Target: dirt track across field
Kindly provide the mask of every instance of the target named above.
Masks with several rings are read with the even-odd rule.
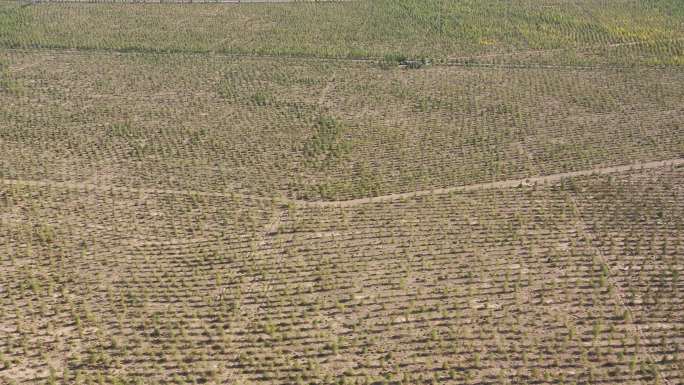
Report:
[[[381,202],[437,194],[445,194],[453,192],[459,192],[490,189],[517,187],[523,185],[531,185],[557,182],[567,178],[582,176],[597,175],[616,173],[634,170],[659,168],[672,165],[673,166],[684,164],[684,158],[678,158],[667,160],[638,163],[627,165],[599,168],[532,177],[521,179],[506,180],[460,186],[441,188],[404,193],[391,194],[370,198],[364,198],[342,201],[296,202],[314,206],[325,206],[346,207],[375,202]]]
[[[422,190],[412,192],[391,194],[368,198],[338,201],[313,201],[295,200],[284,198],[275,198],[286,203],[292,203],[303,206],[320,207],[348,207],[371,203],[384,202],[431,195],[448,194],[448,193],[503,188],[510,188],[527,185],[541,184],[558,182],[566,178],[594,175],[601,175],[635,170],[654,169],[663,167],[684,165],[684,157],[666,160],[646,162],[642,162],[626,165],[598,168],[518,179],[505,180],[459,186]],[[157,189],[147,188],[136,188],[105,186],[96,184],[42,180],[0,179],[0,184],[11,185],[36,186],[44,186],[84,190],[135,192],[157,194],[166,194],[226,197],[244,197],[249,199],[270,200],[269,198],[238,193],[223,192],[206,192],[194,190]]]

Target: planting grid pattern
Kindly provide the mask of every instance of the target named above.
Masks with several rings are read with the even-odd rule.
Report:
[[[4,51],[0,58],[5,64],[8,87],[0,96],[1,138],[0,177],[137,187],[158,187],[219,192],[227,190],[270,197],[279,196],[308,200],[340,200],[462,185],[680,157],[684,152],[683,122],[684,72],[671,68],[653,68],[582,70],[436,67],[414,70],[381,67],[375,64],[301,60],[256,59],[177,55],[117,54]]]
[[[345,384],[370,385],[459,384],[684,384],[684,244],[684,72],[683,8],[676,0],[528,1],[361,0],[320,4],[34,4],[0,1],[0,385]],[[398,65],[404,58],[431,58],[432,65],[408,69]]]
[[[660,169],[569,179],[556,184],[444,194],[348,207],[319,207],[240,198],[205,197],[189,194],[143,194],[4,184],[0,194],[3,211],[0,239],[7,249],[2,258],[0,329],[6,333],[0,348],[6,368],[1,374],[21,384],[54,378],[67,383],[345,383],[371,384],[460,383],[623,383],[627,384],[680,383],[684,377],[681,349],[684,324],[682,283],[683,167],[668,166]]]
[[[610,2],[591,0],[568,1],[548,0],[479,1],[407,0],[369,0],[232,5],[222,4],[143,4],[126,0],[118,4],[41,4],[26,6],[14,1],[0,2],[0,12],[6,21],[0,25],[0,46],[15,48],[41,48],[154,52],[217,53],[258,55],[367,59],[428,58],[441,62],[624,66],[641,65],[657,65],[680,66],[684,64],[684,12],[678,0],[614,0]]]

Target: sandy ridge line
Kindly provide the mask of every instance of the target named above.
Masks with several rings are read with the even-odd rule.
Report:
[[[268,197],[232,192],[210,192],[193,190],[141,188],[106,186],[86,183],[64,182],[45,180],[28,180],[0,178],[0,184],[7,185],[46,187],[55,187],[88,191],[88,190],[151,194],[166,194],[211,197],[237,197],[254,200],[269,201],[285,204],[291,203],[302,206],[317,207],[348,207],[371,203],[378,203],[424,196],[446,194],[453,192],[462,192],[491,189],[512,188],[524,185],[540,184],[560,181],[566,178],[595,175],[601,175],[636,170],[652,169],[670,166],[684,165],[684,157],[666,160],[645,162],[638,162],[633,164],[598,168],[540,176],[467,185],[391,194],[375,197],[336,201],[310,201],[291,199],[283,197]]]

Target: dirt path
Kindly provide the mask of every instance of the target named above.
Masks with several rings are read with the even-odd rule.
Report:
[[[363,198],[339,201],[312,201],[294,200],[286,198],[272,198],[232,192],[209,192],[189,190],[117,187],[85,183],[51,181],[47,180],[0,179],[0,184],[9,185],[63,188],[88,191],[88,190],[158,194],[191,195],[209,197],[239,197],[256,200],[271,201],[275,200],[284,203],[293,203],[301,206],[320,207],[348,207],[371,203],[383,202],[437,194],[444,194],[455,192],[517,187],[521,185],[529,185],[556,182],[566,178],[582,176],[609,174],[635,170],[653,169],[668,166],[684,165],[684,157],[666,160],[636,163],[628,165],[606,167],[518,179],[506,180],[452,187],[431,189],[405,193],[398,193],[369,198]]]
[[[206,51],[190,52],[177,51],[173,52],[156,51],[146,48],[129,49],[125,50],[110,48],[94,48],[82,47],[78,48],[54,47],[36,47],[24,48],[0,47],[0,51],[23,53],[48,53],[52,55],[86,56],[99,55],[105,56],[114,55],[139,55],[144,54],[185,56],[186,57],[213,57],[230,59],[269,60],[293,60],[305,62],[334,62],[353,63],[373,65],[384,62],[382,57],[351,58],[345,57],[306,56],[257,54],[234,52],[220,52],[220,46],[231,38],[227,37],[214,42]],[[636,68],[629,65],[571,64],[512,63],[500,62],[474,62],[464,61],[466,57],[462,59],[456,58],[448,58],[444,61],[433,62],[430,66],[441,67],[487,68],[546,70],[626,70]],[[646,65],[638,68],[647,68],[657,69],[661,67]],[[480,58],[476,56],[468,59]],[[500,56],[508,54],[496,54]]]
[[[104,56],[115,55],[142,55],[146,54],[163,55],[172,55],[188,57],[213,57],[231,59],[270,60],[293,60],[305,62],[335,62],[367,64],[371,65],[382,63],[384,59],[377,57],[354,58],[336,57],[281,55],[256,54],[233,52],[233,53],[217,51],[221,44],[230,39],[224,38],[215,43],[205,51],[193,52],[185,52],[179,51],[173,52],[155,51],[148,48],[141,48],[124,50],[109,48],[94,48],[82,47],[78,48],[48,47],[13,48],[0,46],[0,51],[23,53],[48,53],[52,55],[87,56],[100,55]],[[439,67],[490,68],[519,69],[572,70],[622,70],[635,68],[631,66],[605,65],[577,65],[573,64],[561,65],[527,63],[529,64],[501,63],[475,62],[465,62],[448,59],[444,62],[434,62],[430,66]],[[645,66],[644,68],[659,68],[657,67]]]
[[[520,179],[497,181],[493,182],[419,191],[406,193],[401,193],[385,195],[371,198],[364,198],[342,201],[325,201],[315,202],[295,201],[296,203],[304,205],[323,207],[347,207],[376,202],[382,202],[436,194],[443,194],[454,192],[516,187],[522,185],[526,185],[541,184],[551,182],[557,182],[565,178],[592,175],[598,175],[622,172],[633,170],[648,169],[652,169],[672,165],[680,165],[684,164],[684,158],[677,158],[668,160],[639,163],[628,165],[616,166],[561,173]]]

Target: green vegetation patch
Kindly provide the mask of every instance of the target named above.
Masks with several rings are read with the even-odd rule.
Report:
[[[302,150],[307,163],[320,167],[327,165],[337,160],[351,150],[351,143],[343,137],[347,127],[333,117],[321,116],[316,123],[315,133],[304,144]]]
[[[506,56],[541,50],[567,50],[573,60],[598,61],[584,54],[600,46],[608,49],[599,58],[603,58],[622,44],[638,42],[661,42],[655,56],[664,64],[679,63],[671,58],[670,45],[683,38],[681,6],[665,0],[644,2],[625,1],[607,2],[592,0],[572,2],[518,0],[514,1],[375,0],[327,3],[245,4],[236,7],[219,4],[67,4],[43,4],[32,6],[0,5],[0,47],[18,47],[69,48],[148,52],[220,53],[351,58],[369,57],[378,59],[417,58],[482,61],[492,60],[492,54],[499,61],[517,61],[523,58]],[[624,55],[618,60],[622,64],[644,63],[640,56]],[[523,60],[538,63],[540,59],[536,54]]]

